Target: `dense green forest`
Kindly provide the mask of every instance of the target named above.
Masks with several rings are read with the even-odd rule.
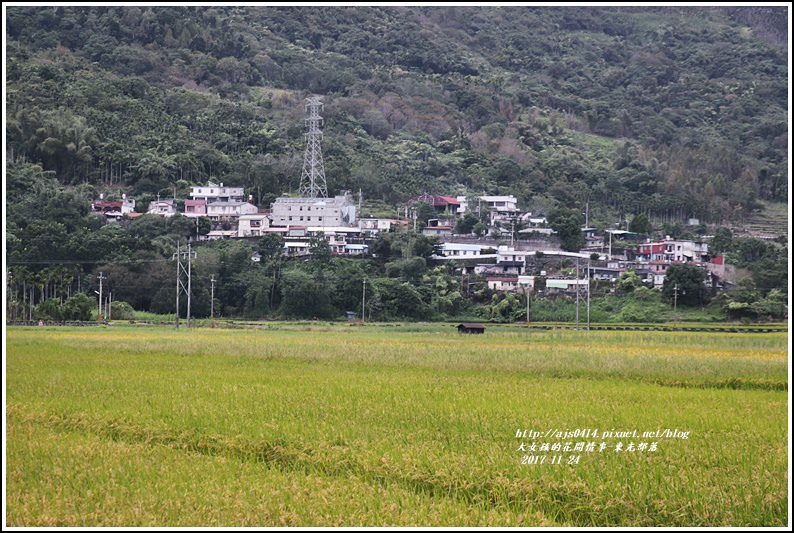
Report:
[[[304,98],[317,93],[325,101],[323,153],[330,194],[359,189],[370,203],[388,210],[416,194],[514,194],[524,209],[549,213],[559,204],[588,211],[601,224],[644,213],[656,224],[695,217],[712,224],[734,224],[766,202],[785,202],[788,196],[788,10],[784,7],[189,7],[14,6],[6,8],[6,244],[9,260],[25,266],[16,279],[36,288],[36,302],[57,294],[68,299],[76,276],[85,275],[94,287],[97,267],[125,269],[126,300],[139,310],[173,307],[173,240],[191,235],[191,223],[180,216],[165,222],[143,217],[128,227],[104,226],[89,214],[89,202],[102,192],[109,196],[134,195],[141,209],[158,194],[184,198],[191,187],[213,179],[244,188],[264,208],[280,195],[297,192],[304,150]],[[242,243],[207,246],[207,263],[228,269],[222,310],[229,313],[300,315],[281,304],[295,286],[318,298],[314,312],[328,317],[355,303],[334,300],[335,279],[359,288],[363,275],[379,276],[380,316],[404,316],[404,310],[388,307],[406,302],[415,317],[456,316],[471,302],[510,307],[513,319],[522,306],[483,293],[481,302],[461,298],[460,281],[424,262],[426,255],[403,243],[392,248],[391,265],[330,259],[321,270],[316,259],[288,274],[292,266],[267,261],[258,274],[243,272],[251,248]],[[198,282],[194,310],[209,308],[209,277]],[[758,255],[780,268],[780,248],[766,242]],[[772,282],[759,281],[746,290],[761,290],[746,305],[767,297]]]
[[[394,204],[423,191],[452,195],[468,192],[513,193],[529,208],[543,209],[557,201],[602,205],[624,212],[692,216],[711,222],[733,220],[755,207],[758,199],[784,201],[787,197],[788,91],[787,8],[563,7],[52,7],[8,7],[6,59],[9,173],[17,163],[36,163],[65,184],[119,184],[132,194],[153,194],[178,182],[203,183],[213,176],[253,192],[260,205],[297,188],[303,147],[303,98],[311,93],[325,96],[325,162],[330,191],[361,189],[366,197]]]

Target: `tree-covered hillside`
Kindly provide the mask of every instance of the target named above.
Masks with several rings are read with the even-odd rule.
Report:
[[[528,209],[549,210],[557,201],[576,208],[588,202],[593,216],[647,213],[652,218],[694,216],[709,222],[738,221],[761,200],[783,201],[787,198],[788,14],[786,7],[289,7],[49,7],[7,7],[6,15],[7,140],[9,197],[30,188],[31,178],[132,194],[140,199],[216,179],[243,187],[265,208],[277,196],[297,189],[302,161],[304,98],[312,93],[325,97],[324,156],[330,193],[361,189],[365,198],[395,204],[424,191],[450,195],[472,193],[515,194]],[[19,230],[32,221],[28,203],[8,205],[8,227]]]

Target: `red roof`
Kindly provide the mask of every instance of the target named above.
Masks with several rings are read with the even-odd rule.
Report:
[[[710,262],[713,264],[719,265],[723,265],[724,263],[724,256],[718,256],[711,258]]]
[[[419,196],[413,197],[406,202],[406,205],[412,205],[413,203],[420,202],[431,204],[435,207],[444,207],[448,205],[452,205],[459,206],[460,204],[456,198],[449,197],[438,195],[434,195],[425,193]]]
[[[444,196],[438,196],[436,197],[442,200],[448,204],[460,205],[459,201],[455,198],[448,197]]]

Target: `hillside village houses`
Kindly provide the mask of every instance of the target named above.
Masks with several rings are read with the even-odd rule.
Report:
[[[206,186],[192,186],[190,199],[184,200],[184,216],[195,218],[204,216],[213,220],[215,226],[205,239],[258,238],[268,233],[278,233],[284,237],[286,255],[299,256],[308,254],[312,237],[323,234],[335,255],[365,255],[379,232],[392,230],[396,224],[405,227],[416,223],[415,214],[409,208],[417,202],[424,202],[433,207],[439,216],[429,220],[421,233],[439,238],[442,243],[434,260],[455,262],[461,274],[481,274],[493,290],[521,292],[525,286],[534,286],[535,278],[528,266],[533,265],[539,251],[548,260],[580,260],[581,278],[615,282],[624,271],[633,270],[650,286],[660,287],[671,264],[693,263],[707,270],[711,283],[725,279],[726,269],[723,258],[710,256],[707,243],[669,238],[656,242],[640,242],[633,258],[606,250],[605,237],[596,235],[595,228],[581,228],[586,237],[586,245],[578,254],[556,250],[549,244],[540,248],[526,239],[534,233],[536,238],[547,239],[553,232],[544,216],[521,211],[514,196],[451,197],[429,194],[418,195],[405,202],[406,219],[360,218],[350,192],[328,198],[277,198],[268,211],[262,211],[254,205],[251,197],[246,198],[243,187],[228,187],[221,183],[208,182]],[[454,234],[456,221],[468,212],[486,212],[490,232],[500,223],[502,236],[509,221],[520,220],[525,228],[519,231],[522,240],[518,246],[502,244],[492,239],[481,242],[472,235],[464,236]],[[124,202],[94,201],[91,209],[102,214],[110,221],[134,215],[135,200],[124,197]],[[171,217],[178,212],[176,199],[159,199],[150,203],[148,212]],[[547,292],[570,291],[586,280],[564,279],[548,279],[544,278]],[[612,229],[610,237],[648,241],[647,236]],[[595,251],[600,258],[587,270],[584,266]]]
[[[135,212],[135,199],[127,198],[126,194],[122,194],[122,201],[107,201],[103,199],[103,194],[100,194],[99,200],[94,200],[91,205],[92,212],[101,213],[106,220],[113,221],[119,221],[124,215],[129,215]]]
[[[489,217],[489,226],[493,226],[497,222],[503,222],[513,220],[520,214],[517,204],[517,200],[513,195],[505,196],[486,196],[476,197],[477,205],[469,206],[467,197],[463,196],[459,196],[456,198],[459,204],[457,212],[458,216],[463,216],[468,210],[481,214],[483,210],[487,210]]]

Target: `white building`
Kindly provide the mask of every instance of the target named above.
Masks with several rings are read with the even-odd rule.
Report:
[[[246,214],[240,216],[238,220],[238,237],[259,236],[265,235],[263,231],[269,228],[269,220],[267,214]]]
[[[545,216],[534,216],[533,217],[531,213],[527,213],[521,216],[521,220],[526,223],[529,228],[539,228],[547,224],[547,220]]]
[[[489,212],[489,225],[493,225],[496,221],[505,221],[513,219],[519,215],[520,213],[517,207],[517,200],[513,195],[503,196],[492,196],[484,195],[476,198],[477,205],[468,205],[468,199],[464,196],[458,196],[457,199],[460,204],[457,213],[460,217],[468,211],[472,211],[476,213],[481,213],[486,210]]]
[[[360,218],[358,221],[359,228],[372,234],[376,234],[381,231],[388,232],[392,226],[393,220],[391,219],[367,218]]]
[[[517,200],[513,195],[507,196],[482,196],[476,197],[477,205],[469,206],[467,197],[458,195],[457,199],[460,205],[457,214],[462,215],[470,210],[476,212],[478,208],[481,210],[485,209],[502,213],[514,213],[518,211],[517,206]]]
[[[237,231],[233,230],[211,230],[207,236],[207,240],[227,240],[233,238],[237,236]]]
[[[672,262],[709,262],[708,244],[704,242],[699,242],[688,240],[665,239],[664,241],[642,244],[639,245],[636,256],[639,261],[646,261],[651,262],[655,261]]]
[[[135,212],[135,207],[136,203],[133,198],[127,198],[126,194],[122,194],[122,201],[121,214],[127,214]]]
[[[338,195],[333,198],[278,198],[275,203],[271,204],[272,226],[353,226],[356,222],[356,208],[352,201],[352,197],[349,192],[343,195]]]
[[[522,270],[525,265],[527,256],[530,255],[534,256],[537,251],[517,250],[504,245],[498,247],[497,254],[497,264],[520,264]]]
[[[581,290],[586,291],[589,283],[587,279],[556,279],[548,278],[546,281],[546,286],[547,292],[568,291],[576,292],[577,285]]]
[[[252,204],[245,202],[234,202],[216,201],[207,204],[207,216],[212,219],[217,220],[226,218],[229,219],[236,219],[243,215],[258,214],[258,208]]]
[[[207,186],[195,186],[191,188],[191,197],[195,200],[205,200],[208,204],[216,201],[227,202],[241,202],[245,201],[244,191],[244,187],[225,187],[223,183],[217,184],[210,181]]]
[[[445,242],[440,245],[439,249],[441,256],[449,258],[465,258],[480,257],[481,255],[482,245],[464,244]]]
[[[515,291],[519,288],[518,281],[518,276],[488,276],[486,279],[489,289],[499,291]]]
[[[164,199],[150,202],[147,213],[152,214],[157,214],[161,216],[170,217],[177,214],[177,209],[175,203],[173,199]]]

